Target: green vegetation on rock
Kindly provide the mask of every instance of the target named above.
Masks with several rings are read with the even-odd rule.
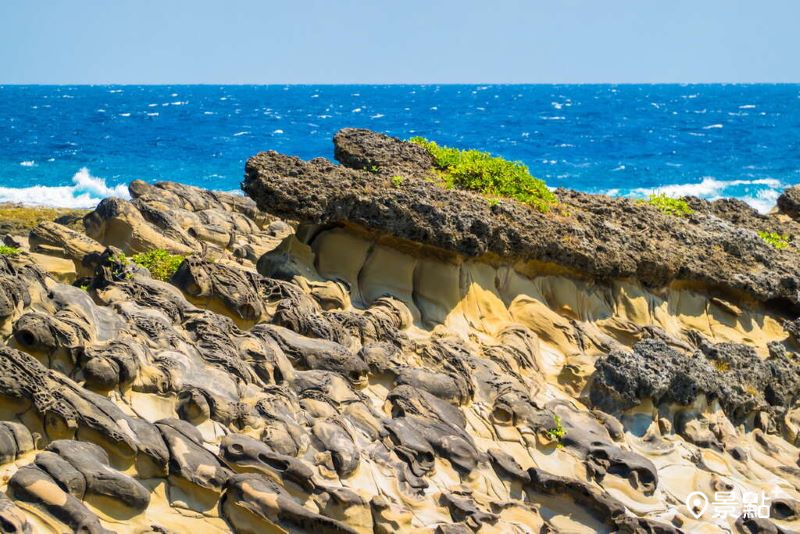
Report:
[[[184,256],[172,254],[165,250],[161,249],[155,249],[150,251],[136,254],[131,257],[131,261],[147,269],[153,278],[163,281],[168,281],[184,260]]]
[[[693,211],[685,200],[669,197],[665,194],[651,194],[645,202],[653,206],[666,215],[670,215],[678,217],[685,217],[695,212]]]
[[[566,435],[566,431],[562,424],[561,418],[557,415],[553,415],[555,427],[548,429],[545,433],[550,440],[557,442],[557,446],[561,446],[561,441]]]
[[[0,234],[25,234],[41,222],[52,221],[58,218],[66,218],[72,222],[60,221],[71,227],[79,229],[82,225],[81,218],[86,214],[87,210],[41,207],[34,207],[5,203],[0,203]]]
[[[19,254],[20,250],[18,248],[10,246],[4,245],[0,245],[0,255],[7,256],[14,256],[18,254]]]
[[[393,176],[392,176],[391,180],[394,187],[399,187],[403,184],[404,180],[404,177],[397,175]]]
[[[476,150],[462,150],[439,145],[422,137],[413,137],[409,141],[426,149],[433,157],[442,179],[447,187],[478,192],[491,197],[502,197],[514,199],[529,205],[541,212],[547,212],[557,201],[555,195],[549,190],[544,182],[532,176],[527,166],[519,162],[509,161],[500,157],[493,156],[489,153]]]
[[[789,236],[785,234],[782,234],[775,232],[758,231],[759,237],[766,243],[776,249],[780,250],[785,249],[789,247]]]

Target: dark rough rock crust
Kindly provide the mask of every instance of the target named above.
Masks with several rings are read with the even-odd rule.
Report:
[[[780,211],[795,220],[800,219],[800,186],[795,186],[786,189],[779,197],[777,200],[777,206]]]
[[[800,310],[800,269],[796,252],[776,250],[762,241],[752,229],[740,226],[709,212],[698,212],[685,219],[665,215],[649,205],[630,200],[562,190],[556,192],[561,204],[545,215],[511,200],[492,205],[479,195],[462,191],[443,189],[431,181],[418,147],[375,132],[348,130],[335,137],[337,158],[345,165],[341,167],[321,158],[308,161],[267,151],[248,159],[243,187],[260,208],[276,215],[315,224],[350,224],[471,257],[494,255],[510,262],[517,260],[545,262],[597,280],[634,278],[655,289],[677,281],[697,283],[708,288],[751,297],[757,301],[790,306]],[[394,187],[389,177],[396,169],[386,162],[387,154],[395,161],[412,162],[404,166],[406,177],[400,187]],[[368,161],[378,172],[363,170]]]
[[[639,404],[642,399],[651,399],[657,404],[691,405],[701,394],[710,400],[717,400],[727,415],[735,422],[756,411],[766,411],[780,415],[795,405],[800,394],[800,367],[783,353],[762,361],[750,346],[728,343],[712,344],[698,336],[698,350],[690,354],[685,354],[670,347],[661,339],[646,339],[636,344],[632,351],[620,350],[611,352],[597,360],[591,399],[595,405],[606,410],[625,410]]]

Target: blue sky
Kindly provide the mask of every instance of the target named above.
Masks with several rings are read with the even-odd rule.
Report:
[[[0,83],[410,83],[775,82],[800,82],[800,0],[407,0],[390,2],[339,0],[317,1],[193,0],[0,0]]]

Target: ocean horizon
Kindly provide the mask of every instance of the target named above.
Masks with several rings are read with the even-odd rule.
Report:
[[[711,199],[726,197],[740,198],[762,212],[769,210],[784,187],[800,182],[800,84],[678,84],[480,85],[414,85],[0,85],[0,201],[67,207],[91,207],[107,196],[127,197],[127,184],[135,178],[151,182],[169,180],[216,190],[238,191],[246,159],[258,152],[270,149],[304,158],[333,157],[332,134],[344,127],[365,127],[399,137],[422,136],[452,147],[481,149],[528,165],[533,175],[545,180],[549,186],[640,198],[655,193]]]

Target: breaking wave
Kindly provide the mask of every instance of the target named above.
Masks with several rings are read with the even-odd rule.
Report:
[[[705,177],[699,182],[695,183],[673,184],[649,188],[633,188],[626,190],[615,189],[605,191],[605,193],[614,196],[620,195],[638,198],[644,198],[652,194],[663,194],[670,197],[676,197],[693,196],[709,200],[713,200],[725,197],[734,197],[744,201],[760,212],[765,213],[775,206],[776,201],[781,192],[787,186],[775,178],[740,179],[725,181],[716,179],[712,177]]]
[[[87,168],[82,168],[72,176],[72,185],[64,186],[50,186],[38,185],[21,188],[0,187],[0,202],[10,202],[31,205],[72,208],[93,208],[104,198],[113,196],[128,199],[130,198],[127,186],[123,184],[109,186],[103,178],[92,176]]]

